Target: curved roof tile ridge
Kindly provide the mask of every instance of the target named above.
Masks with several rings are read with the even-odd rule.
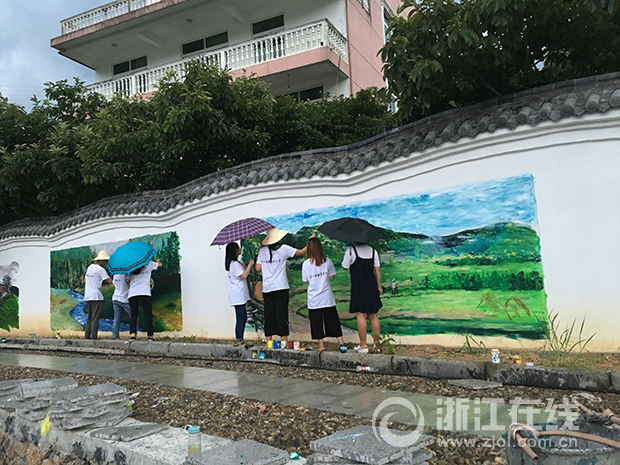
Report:
[[[479,133],[492,132],[501,128],[514,129],[520,125],[534,126],[543,121],[557,121],[563,118],[597,112],[602,113],[612,109],[620,109],[620,72],[616,72],[553,84],[527,90],[468,106],[445,111],[347,146],[318,149],[278,155],[250,162],[207,175],[172,189],[130,193],[106,198],[59,216],[22,219],[0,227],[0,240],[14,237],[49,236],[78,225],[104,217],[162,213],[181,205],[232,189],[274,181],[274,182],[313,177],[334,177],[342,173],[349,174],[388,161],[463,138],[475,138]]]

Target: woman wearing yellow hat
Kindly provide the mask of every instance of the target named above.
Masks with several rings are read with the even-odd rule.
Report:
[[[256,264],[256,270],[262,272],[264,307],[264,322],[266,339],[271,340],[274,335],[280,336],[282,341],[287,342],[289,333],[288,314],[289,292],[290,288],[286,271],[286,262],[288,258],[306,255],[307,246],[302,249],[296,249],[280,242],[289,231],[273,228],[268,231],[263,243],[264,247],[259,251]]]
[[[84,298],[86,302],[86,307],[88,315],[85,327],[85,339],[98,339],[99,321],[103,313],[104,299],[101,289],[103,282],[112,285],[112,281],[104,268],[107,264],[110,256],[105,250],[101,250],[93,260],[95,262],[87,268],[84,279],[85,287]]]

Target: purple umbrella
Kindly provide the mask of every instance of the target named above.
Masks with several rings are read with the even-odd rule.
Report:
[[[261,219],[252,217],[236,221],[224,227],[217,235],[211,244],[211,246],[218,245],[225,245],[231,242],[234,242],[251,237],[275,227],[273,225]]]

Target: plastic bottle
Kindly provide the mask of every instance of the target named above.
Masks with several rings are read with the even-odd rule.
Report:
[[[372,367],[368,366],[363,366],[359,365],[357,366],[356,367],[356,371],[359,372],[371,372],[375,371]]]
[[[201,452],[201,441],[200,426],[193,426],[187,425],[185,429],[188,435],[188,455],[193,455]]]

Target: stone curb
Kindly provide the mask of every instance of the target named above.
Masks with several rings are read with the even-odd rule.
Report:
[[[596,391],[620,393],[620,372],[535,366],[531,367],[500,363],[443,359],[377,354],[368,354],[309,351],[301,351],[264,349],[267,360],[275,361],[283,365],[341,369],[355,369],[358,365],[367,366],[382,374],[414,376],[438,379],[468,379],[491,380],[507,385],[529,386],[554,389]],[[121,353],[121,349],[129,349],[139,353],[169,356],[195,356],[231,359],[251,359],[252,348],[220,344],[171,342],[167,341],[122,341],[67,339],[46,339],[34,340],[23,338],[7,339],[7,344],[0,344],[8,348],[40,349],[69,348],[84,348],[83,352],[108,349],[110,353]]]

